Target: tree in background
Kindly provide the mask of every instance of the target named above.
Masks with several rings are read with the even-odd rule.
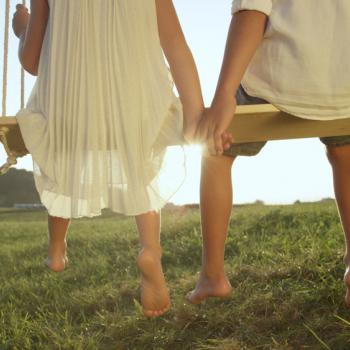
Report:
[[[34,180],[32,172],[20,169],[11,168],[8,173],[0,177],[0,207],[13,207],[14,204],[18,203],[25,204],[29,204],[40,203],[39,197],[35,187]]]

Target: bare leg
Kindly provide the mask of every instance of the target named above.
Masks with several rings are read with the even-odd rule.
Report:
[[[201,188],[201,213],[203,244],[202,261],[202,266],[200,276],[195,289],[187,295],[187,299],[192,303],[197,304],[209,297],[227,297],[231,292],[231,286],[224,272],[224,260],[225,244],[232,207],[232,191],[231,168],[235,158],[222,156],[220,157],[204,157],[202,161]]]
[[[48,218],[49,240],[48,255],[46,260],[46,264],[52,271],[57,272],[63,271],[68,261],[66,253],[67,244],[66,241],[66,236],[70,222],[70,220],[56,217],[53,217],[49,215]]]
[[[163,314],[171,307],[170,303],[169,292],[166,286],[165,278],[162,270],[161,259],[162,252],[160,244],[160,213],[154,212],[150,212],[136,217],[136,221],[140,237],[141,246],[141,250],[137,259],[137,263],[141,273],[141,286],[142,288],[141,299],[144,315],[148,317],[155,317]]]
[[[344,261],[346,266],[346,271],[344,276],[344,280],[346,288],[346,295],[345,300],[348,307],[350,307],[350,145],[338,147],[327,146],[328,153],[328,157],[333,169],[334,187],[338,208],[341,219],[345,237],[346,248],[344,257]]]

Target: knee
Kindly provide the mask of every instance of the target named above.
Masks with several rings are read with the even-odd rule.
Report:
[[[350,145],[347,145],[343,146],[337,146],[339,147],[331,146],[327,146],[327,155],[328,159],[332,166],[343,165],[348,165],[350,168]]]

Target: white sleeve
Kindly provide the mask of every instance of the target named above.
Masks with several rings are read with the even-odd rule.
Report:
[[[267,15],[268,17],[271,13],[272,9],[272,0],[233,0],[232,7],[232,14],[234,14],[242,10],[254,10],[259,11]]]

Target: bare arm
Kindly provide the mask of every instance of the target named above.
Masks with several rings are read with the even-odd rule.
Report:
[[[23,6],[18,6],[13,21],[13,28],[16,34],[20,39],[18,56],[24,69],[33,75],[37,75],[40,56],[42,46],[48,20],[49,14],[49,8],[47,0],[31,0],[31,14],[26,16],[26,8]]]
[[[178,19],[172,0],[156,0],[158,24],[160,39],[163,50],[169,64],[184,110],[184,133],[187,138],[191,140],[193,138],[197,124],[204,108],[204,104],[197,69],[191,52],[187,44]]]
[[[225,133],[234,115],[236,108],[236,104],[235,95],[245,72],[257,49],[263,39],[267,21],[267,17],[264,13],[256,11],[242,11],[235,14],[231,21],[223,63],[215,95],[210,109],[204,115],[200,128],[200,132],[205,134],[209,142],[209,147],[210,153],[219,155],[223,152],[227,140],[232,141],[231,137],[226,135]]]
[[[239,86],[245,72],[257,49],[263,39],[267,20],[267,17],[264,13],[256,11],[241,11],[234,15],[231,22],[227,42],[222,69],[220,75],[214,100],[215,103],[216,98],[223,94],[234,96]]]

